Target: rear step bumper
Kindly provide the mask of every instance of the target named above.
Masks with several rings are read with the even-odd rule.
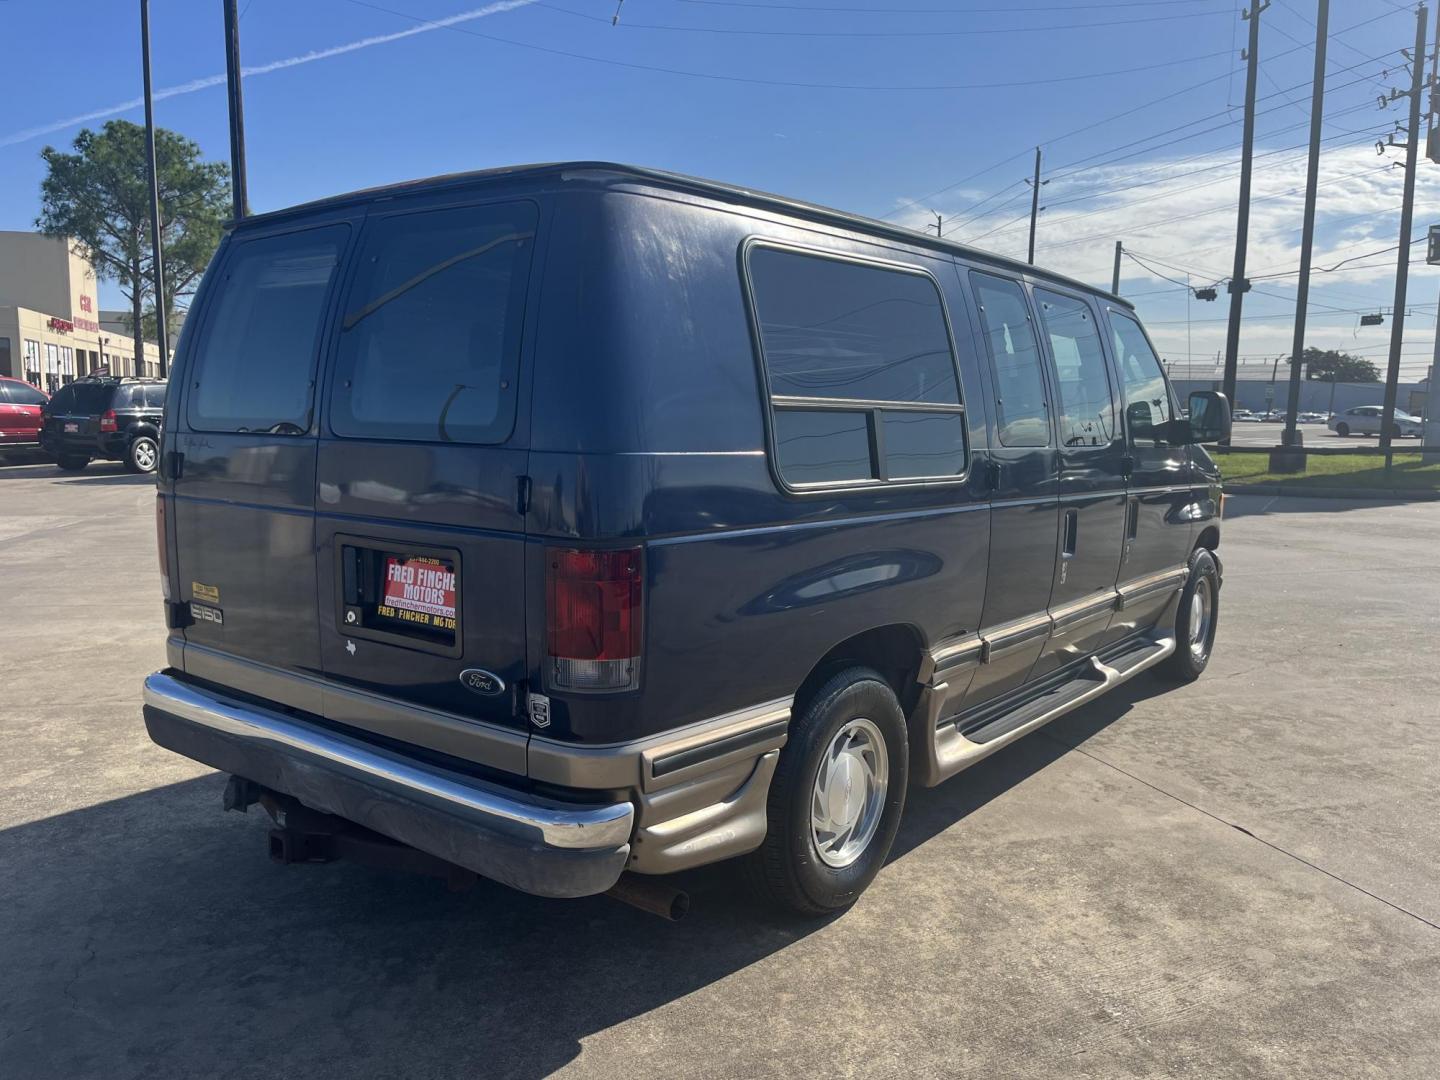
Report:
[[[391,753],[292,717],[230,697],[162,672],[149,675],[144,684],[144,716],[151,739],[162,747],[296,798],[311,808],[333,814],[522,891],[549,897],[576,897],[604,892],[618,880],[627,863],[635,807],[629,802],[577,805],[510,790]]]

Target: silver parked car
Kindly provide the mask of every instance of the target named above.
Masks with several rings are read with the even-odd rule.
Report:
[[[1381,405],[1365,405],[1351,408],[1343,412],[1334,414],[1327,423],[1327,427],[1341,437],[1353,434],[1380,435],[1383,410]],[[1397,408],[1394,412],[1392,436],[1408,436],[1421,437],[1423,421]]]

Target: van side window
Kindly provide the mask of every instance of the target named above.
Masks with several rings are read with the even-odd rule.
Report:
[[[1058,410],[1061,445],[1067,447],[1106,446],[1115,438],[1116,430],[1113,401],[1102,341],[1093,312],[1083,300],[1037,288],[1035,294],[1050,344],[1058,381]]]
[[[1121,312],[1111,309],[1109,313],[1117,362],[1120,371],[1126,405],[1126,420],[1132,444],[1143,440],[1162,441],[1156,429],[1172,420],[1173,410],[1169,390],[1159,362],[1137,321]]]
[[[380,219],[368,228],[355,279],[345,303],[331,399],[330,426],[336,435],[385,439],[478,443],[504,441],[513,426],[518,358],[536,215],[534,204],[518,203],[416,212]]]
[[[1042,447],[1051,445],[1048,399],[1036,338],[1023,291],[1017,282],[974,271],[971,276],[975,288],[994,377],[999,443],[1006,447]]]
[[[932,278],[921,272],[756,245],[748,252],[748,271],[772,405],[778,470],[787,483],[796,485],[850,482],[954,478],[965,471],[966,443],[963,409],[949,332],[939,291]]]
[[[256,431],[294,434],[309,429],[316,355],[328,289],[349,228],[332,226],[240,242],[230,251],[219,295],[207,317],[192,373],[193,389],[187,405],[189,425],[196,430],[218,432]]]

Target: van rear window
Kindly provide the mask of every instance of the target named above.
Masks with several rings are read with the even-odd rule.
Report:
[[[189,397],[188,420],[194,430],[217,432],[265,432],[297,435],[309,429],[316,358],[326,299],[348,226],[330,226],[236,243],[230,254],[210,308],[192,372],[195,388]]]
[[[346,301],[331,400],[330,427],[339,436],[422,441],[481,443],[504,441],[513,425],[517,365],[536,214],[533,204],[521,203],[407,213],[381,220],[368,227],[355,280]]]

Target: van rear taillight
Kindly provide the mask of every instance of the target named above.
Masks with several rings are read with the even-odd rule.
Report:
[[[638,685],[641,633],[642,593],[641,548],[603,551],[547,548],[547,612],[549,685],[556,689],[600,691],[627,690]]]
[[[117,418],[114,410],[108,410],[101,415],[99,422],[99,431],[102,433],[113,433],[118,431]]]
[[[156,499],[155,519],[158,549],[158,560],[161,579],[163,599],[168,603],[172,598],[172,591],[168,563],[166,528],[165,496],[159,495]]]

